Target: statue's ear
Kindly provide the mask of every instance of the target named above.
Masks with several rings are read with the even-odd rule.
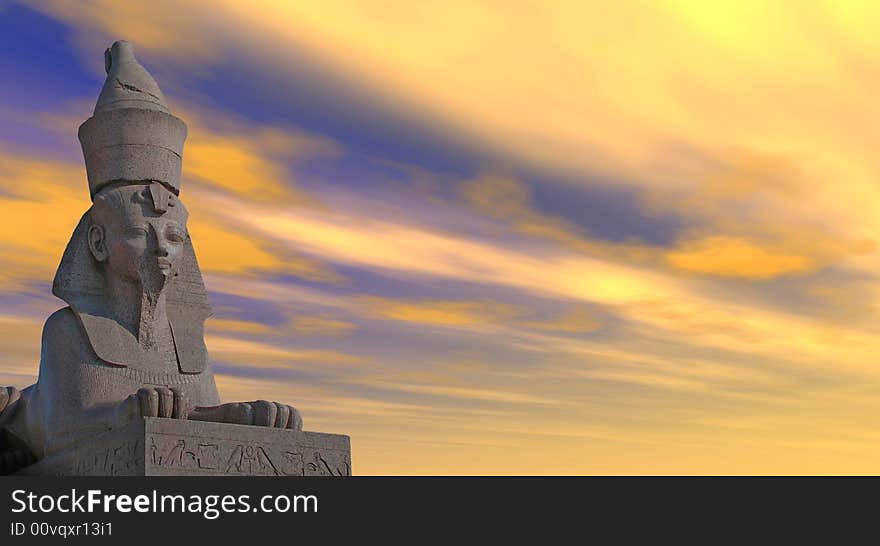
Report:
[[[107,260],[109,255],[107,248],[104,226],[98,224],[94,224],[90,226],[88,233],[88,242],[89,248],[95,260],[99,262],[103,262]]]

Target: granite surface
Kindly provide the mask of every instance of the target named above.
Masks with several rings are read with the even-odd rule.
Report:
[[[146,417],[117,430],[112,430],[85,440],[19,471],[16,475],[95,476],[226,475],[239,476],[351,476],[350,438],[344,435],[230,424]]]

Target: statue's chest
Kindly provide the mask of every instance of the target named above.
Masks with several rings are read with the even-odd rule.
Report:
[[[170,336],[166,339],[161,341],[150,347],[140,347],[139,354],[133,356],[131,362],[127,364],[127,368],[136,369],[145,372],[155,372],[175,374],[179,374],[179,369],[176,350],[173,341]]]
[[[182,320],[175,325],[169,322],[166,326],[147,337],[135,334],[108,317],[81,312],[78,315],[83,326],[89,343],[98,359],[115,366],[151,371],[160,370],[169,372],[173,371],[194,374],[204,371],[207,367],[207,354],[203,338],[202,322],[198,319],[190,322]]]
[[[204,405],[218,404],[215,384],[210,371],[195,374],[181,373],[178,362],[177,351],[172,332],[168,331],[154,337],[150,346],[144,347],[134,337],[128,338],[127,350],[114,355],[115,361],[103,360],[100,355],[90,351],[82,360],[84,365],[79,367],[81,391],[89,394],[89,399],[84,401],[85,405],[100,403],[119,402],[143,387],[156,386],[177,387],[188,396],[191,402]]]
[[[99,361],[79,367],[79,391],[84,397],[81,403],[85,406],[106,403],[116,403],[136,392],[139,388],[160,386],[177,387],[196,405],[211,405],[219,403],[212,375],[209,371],[198,374],[182,374],[176,369],[169,369],[112,366]]]
[[[80,313],[80,318],[86,330],[88,342],[98,360],[106,363],[111,366],[128,368],[149,372],[178,373],[180,369],[178,362],[178,355],[172,328],[166,323],[162,328],[144,329],[137,335],[109,318]]]
[[[127,367],[148,372],[179,373],[177,353],[170,327],[161,330],[153,332],[139,339],[130,363],[126,363]]]

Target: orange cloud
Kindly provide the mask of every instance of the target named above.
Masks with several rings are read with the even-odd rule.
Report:
[[[84,174],[78,165],[59,162],[44,161],[34,158],[0,152],[0,182],[6,191],[0,197],[0,258],[4,265],[0,270],[0,290],[16,290],[33,281],[50,282],[69,238],[82,214],[88,207],[88,192]]]
[[[264,271],[281,271],[314,281],[337,282],[342,278],[323,263],[288,252],[280,253],[271,248],[272,243],[252,233],[238,229],[232,229],[210,219],[211,215],[197,205],[190,208],[193,213],[189,230],[192,235],[200,265],[204,271],[223,273],[254,273]],[[198,191],[194,199],[187,199],[187,203],[191,202],[198,203]]]
[[[720,236],[712,236],[685,243],[681,249],[670,252],[667,256],[668,262],[674,267],[692,272],[729,277],[741,277],[757,279],[773,278],[780,275],[805,272],[814,269],[816,264],[811,257],[791,253],[785,248],[770,249],[740,238]]]
[[[420,300],[404,300],[371,296],[358,297],[358,302],[364,306],[367,317],[442,326],[463,326],[502,322],[518,315],[521,311],[512,306],[486,300],[480,301],[449,301],[424,299]]]
[[[275,330],[266,325],[257,322],[227,319],[218,319],[214,318],[206,323],[206,328],[208,332],[226,332],[234,334],[272,334]]]
[[[40,358],[40,348],[42,325],[41,321],[8,315],[0,315],[0,344],[3,348],[3,354],[0,358],[0,385],[13,385],[21,388],[32,383],[36,379]]]
[[[329,139],[311,135],[296,129],[256,125],[228,114],[189,105],[176,114],[187,121],[189,130],[184,152],[184,176],[194,177],[250,201],[281,201],[291,204],[314,204],[314,200],[296,188],[294,175],[287,164],[316,157],[338,155],[341,151],[340,146]]]

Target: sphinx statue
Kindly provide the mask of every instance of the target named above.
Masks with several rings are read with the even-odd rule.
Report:
[[[0,474],[9,474],[98,433],[121,426],[138,417],[158,417],[303,430],[300,413],[290,405],[263,400],[221,404],[204,340],[204,322],[212,313],[187,227],[187,210],[179,195],[183,146],[187,131],[185,123],[170,113],[160,89],[148,72],[135,60],[131,44],[120,40],[105,52],[106,80],[92,116],[78,128],[85,161],[92,206],[83,214],[64,253],[53,284],[53,294],[68,304],[48,318],[43,327],[38,382],[20,391],[13,387],[0,388]]]

